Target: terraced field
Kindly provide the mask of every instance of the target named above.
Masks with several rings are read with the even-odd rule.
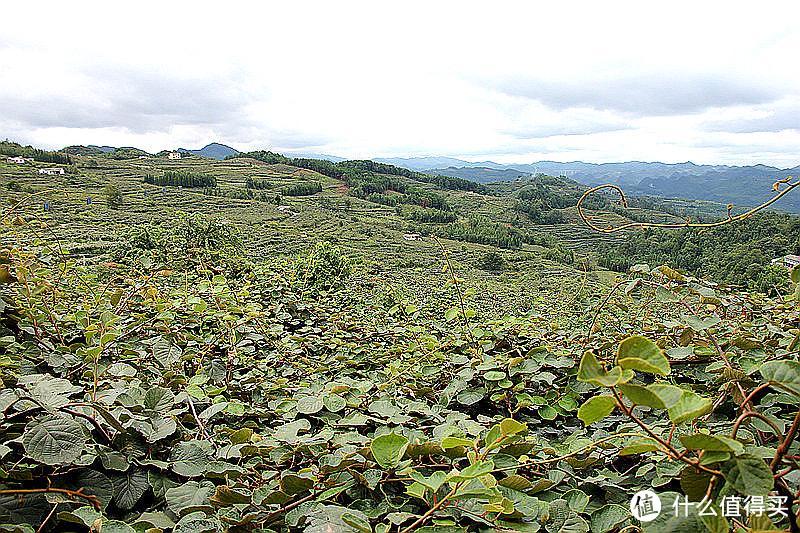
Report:
[[[248,159],[217,161],[192,156],[175,161],[164,158],[111,160],[100,157],[75,157],[76,162],[64,176],[44,176],[36,171],[46,165],[13,165],[0,161],[0,193],[5,203],[35,193],[25,203],[74,254],[97,261],[103,258],[127,230],[174,217],[176,211],[198,212],[226,218],[242,230],[249,256],[258,261],[292,257],[323,240],[338,244],[360,264],[365,297],[374,297],[376,285],[422,296],[424,308],[441,309],[443,295],[429,289],[441,286],[442,273],[438,271],[441,248],[430,236],[408,241],[409,223],[392,208],[347,195],[347,184],[306,169]],[[476,283],[476,298],[495,314],[529,309],[535,300],[546,301],[544,294],[557,295],[564,291],[564,280],[588,278],[588,285],[609,278],[612,274],[592,271],[583,275],[593,237],[573,219],[569,224],[540,228],[523,220],[519,229],[563,239],[585,255],[572,266],[544,259],[542,246],[524,244],[519,250],[499,250],[493,246],[442,239],[460,273]],[[509,222],[514,218],[513,198],[439,189],[429,183],[413,183],[417,187],[442,194],[460,216],[478,216]],[[144,176],[172,170],[188,171],[211,175],[216,179],[219,197],[200,189],[155,186],[144,183]],[[282,196],[278,206],[270,198],[287,187],[311,181],[321,182],[322,192],[309,196]],[[501,254],[507,265],[503,272],[489,272],[479,268],[482,256],[493,250]],[[247,192],[247,178],[267,182],[271,186],[255,191],[270,196],[266,201],[236,198]],[[114,183],[122,193],[123,205],[115,208],[105,204],[104,187]],[[8,189],[11,182],[19,184],[24,192]],[[529,296],[535,289],[539,295],[534,299]]]

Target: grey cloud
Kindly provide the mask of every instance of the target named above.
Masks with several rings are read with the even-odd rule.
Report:
[[[738,118],[734,120],[721,118],[707,121],[703,126],[703,130],[714,132],[745,133],[776,132],[787,130],[800,130],[800,102],[793,102],[789,103],[777,103],[768,110],[764,110],[769,114],[758,118]]]
[[[219,124],[247,118],[244,110],[248,97],[235,80],[223,78],[186,80],[144,71],[113,71],[100,73],[86,73],[93,91],[89,94],[57,94],[33,97],[22,94],[0,99],[0,113],[32,128],[62,127],[83,128],[102,128],[122,125],[133,133],[163,131],[174,125],[202,125]]]
[[[268,95],[262,87],[255,96],[249,92],[246,78],[240,73],[211,70],[208,78],[182,79],[163,72],[104,66],[103,68],[88,66],[80,72],[91,88],[91,93],[56,91],[47,96],[33,97],[22,94],[11,95],[0,99],[0,114],[8,125],[13,119],[15,131],[55,127],[86,129],[121,127],[133,134],[161,133],[175,126],[206,126],[218,138],[234,143],[291,149],[313,149],[333,141],[330,137],[274,127],[253,119],[247,109],[253,102]]]
[[[675,73],[658,73],[587,80],[577,76],[573,79],[565,81],[520,78],[503,80],[491,84],[492,88],[504,94],[536,100],[553,109],[587,108],[620,112],[633,116],[654,116],[687,114],[699,112],[710,108],[749,104],[758,104],[773,101],[781,96],[780,91],[755,82],[709,75],[687,75]]]
[[[511,128],[501,132],[516,139],[540,139],[558,136],[576,136],[610,132],[631,129],[629,124],[619,121],[607,121],[585,122],[565,120],[562,124],[548,124],[525,126],[517,128]]]

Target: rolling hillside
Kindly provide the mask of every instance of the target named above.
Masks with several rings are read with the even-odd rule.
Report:
[[[629,496],[643,484],[702,494],[720,482],[726,491],[768,493],[793,470],[798,445],[779,430],[797,420],[797,311],[788,272],[747,254],[757,245],[776,253],[800,246],[799,219],[770,213],[716,230],[679,230],[663,238],[649,230],[610,235],[587,229],[574,208],[586,185],[545,174],[483,185],[453,177],[428,175],[373,161],[326,161],[257,151],[227,159],[142,157],[130,150],[69,155],[6,145],[42,159],[20,164],[0,159],[1,236],[0,260],[1,438],[4,478],[0,492],[0,513],[15,531],[52,530],[258,532],[419,532],[557,531],[617,533],[637,527],[628,507]],[[626,210],[600,194],[587,200],[588,213],[600,227],[632,221],[680,221],[684,215],[718,216],[721,205],[637,197]],[[685,247],[698,264],[742,273],[734,284],[769,270],[768,294],[719,285],[663,266],[631,264],[644,251],[676,261]],[[764,411],[764,426],[737,415],[744,396]],[[706,531],[692,514],[667,524],[665,531]],[[625,263],[624,274],[597,265],[598,256]],[[43,174],[38,170],[55,167],[65,173]],[[727,531],[727,520],[709,530]]]

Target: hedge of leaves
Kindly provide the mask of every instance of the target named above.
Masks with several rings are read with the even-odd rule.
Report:
[[[52,243],[12,239],[27,221],[9,216],[0,253],[2,388],[0,395],[0,529],[5,531],[200,532],[235,531],[377,532],[538,531],[692,531],[759,530],[794,527],[792,518],[749,515],[710,519],[693,513],[639,525],[627,507],[634,492],[649,487],[668,500],[681,495],[719,507],[724,496],[788,495],[791,515],[797,513],[800,376],[797,305],[791,297],[775,300],[713,286],[666,268],[639,268],[591,305],[560,321],[547,312],[489,320],[469,308],[469,292],[444,257],[455,304],[438,319],[421,316],[413,302],[400,302],[386,309],[368,308],[339,280],[324,280],[317,292],[306,285],[327,271],[306,258],[315,269],[308,277],[256,267],[229,279],[206,263],[177,271],[151,260],[79,265]]]

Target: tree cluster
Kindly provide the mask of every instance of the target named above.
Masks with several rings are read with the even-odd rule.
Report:
[[[160,186],[177,186],[189,188],[201,188],[216,187],[216,180],[213,176],[182,170],[169,170],[160,175],[146,175],[143,181],[148,184]]]

